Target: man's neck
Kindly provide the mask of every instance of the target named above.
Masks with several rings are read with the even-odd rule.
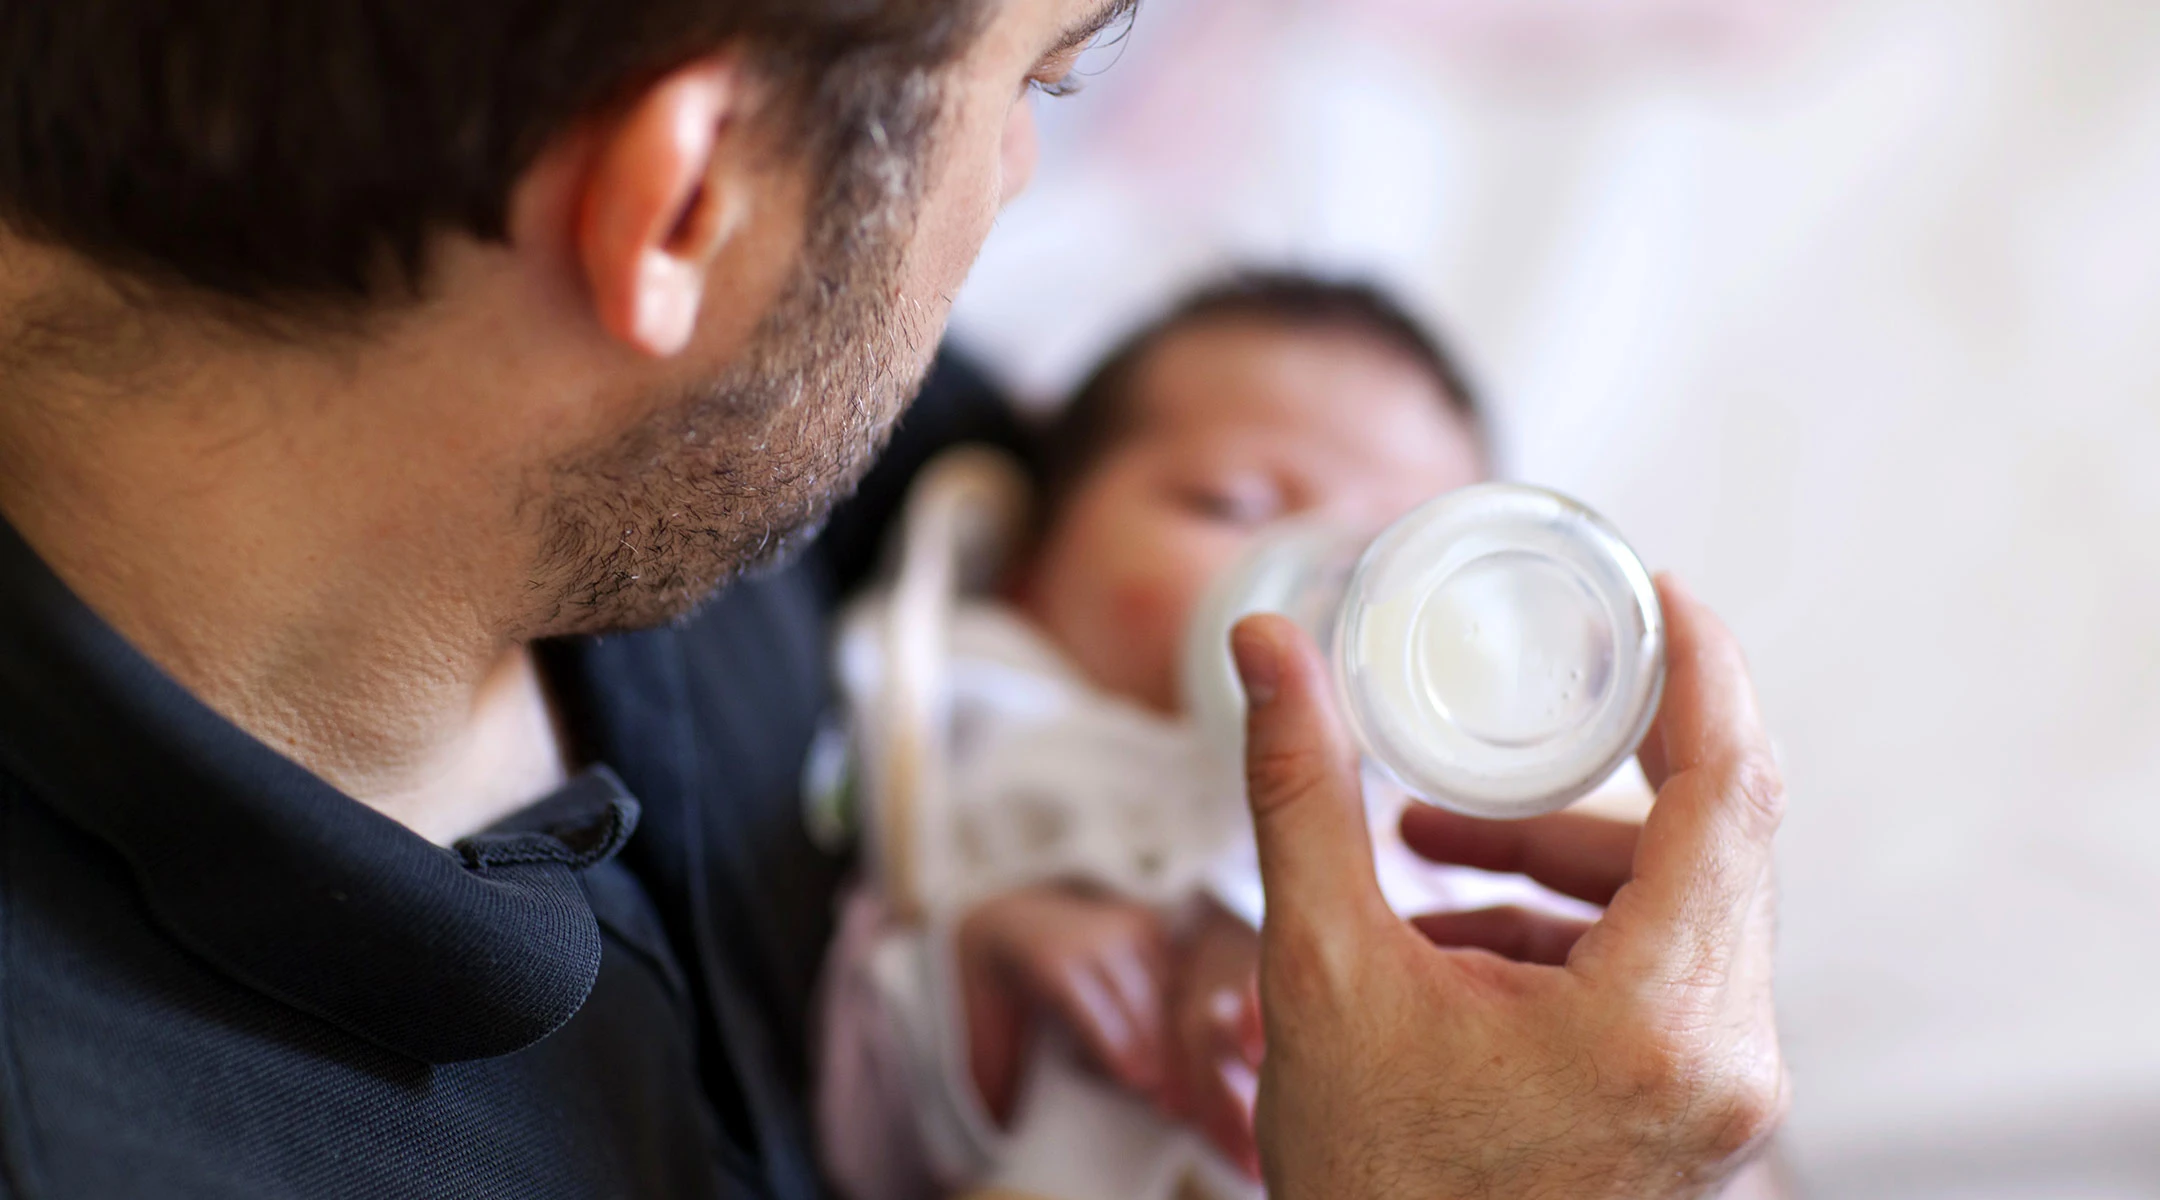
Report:
[[[501,482],[472,478],[487,471],[487,456],[453,444],[438,463],[390,447],[427,441],[385,433],[422,407],[470,398],[429,394],[411,377],[357,396],[356,373],[307,355],[257,348],[244,356],[201,355],[184,370],[140,374],[136,387],[60,390],[32,398],[9,397],[0,430],[0,512],[82,600],[161,667],[227,719],[355,797],[438,842],[469,834],[548,792],[566,773],[563,757],[518,612],[499,606],[517,595],[526,566],[504,549],[517,516]]]

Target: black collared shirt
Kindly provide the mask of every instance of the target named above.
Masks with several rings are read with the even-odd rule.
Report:
[[[799,770],[828,698],[823,666],[830,611],[840,587],[863,570],[904,477],[934,447],[961,435],[1011,432],[976,381],[947,368],[890,459],[812,555],[788,570],[733,588],[692,621],[666,631],[542,646],[543,666],[591,772],[495,830],[440,849],[342,794],[218,717],[134,650],[69,593],[12,531],[0,523],[0,1195],[59,1200],[141,1197],[807,1197],[821,1194],[805,1105],[811,996],[844,861],[812,845],[802,823]]]

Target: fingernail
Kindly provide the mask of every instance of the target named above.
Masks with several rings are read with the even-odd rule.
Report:
[[[1249,706],[1257,708],[1271,704],[1276,697],[1279,685],[1279,660],[1275,649],[1264,636],[1241,624],[1232,631],[1231,648]]]
[[[1243,1063],[1225,1059],[1219,1065],[1219,1073],[1226,1090],[1234,1097],[1249,1116],[1255,1108],[1259,1083],[1257,1073]]]
[[[1211,1018],[1223,1029],[1234,1029],[1243,1016],[1244,998],[1238,993],[1227,988],[1213,993],[1208,999],[1208,1011]]]

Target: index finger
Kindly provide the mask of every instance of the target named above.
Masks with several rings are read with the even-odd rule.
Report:
[[[1645,761],[1659,766],[1658,796],[1641,834],[1633,881],[1614,905],[1627,904],[1646,920],[1630,923],[1630,933],[1658,957],[1768,953],[1767,906],[1761,902],[1769,883],[1773,838],[1782,818],[1784,795],[1742,652],[1728,629],[1675,580],[1661,576],[1658,582],[1668,624],[1668,678],[1662,709],[1649,737],[1657,743]]]
[[[1632,876],[1640,828],[1636,823],[1578,812],[1564,812],[1521,821],[1480,819],[1417,803],[1405,809],[1399,825],[1404,844],[1427,860],[1499,873],[1524,875],[1562,894],[1604,906]]]

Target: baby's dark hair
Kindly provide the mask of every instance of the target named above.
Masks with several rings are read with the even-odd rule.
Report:
[[[1381,288],[1369,282],[1331,279],[1295,271],[1241,271],[1193,292],[1129,336],[1103,362],[1041,432],[1035,456],[1042,487],[1040,520],[1057,511],[1089,470],[1131,428],[1131,395],[1148,358],[1174,335],[1204,325],[1248,322],[1296,331],[1342,332],[1361,335],[1397,352],[1433,377],[1451,410],[1483,442],[1484,424],[1477,395],[1444,341]]]

